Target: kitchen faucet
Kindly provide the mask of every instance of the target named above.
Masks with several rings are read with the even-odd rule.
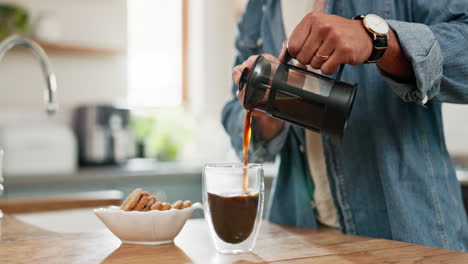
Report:
[[[0,62],[9,51],[18,46],[22,46],[28,48],[35,56],[39,61],[45,78],[47,82],[47,88],[44,94],[44,99],[46,103],[46,112],[49,114],[54,114],[58,108],[58,104],[56,102],[56,92],[57,86],[55,73],[53,72],[52,67],[48,58],[45,52],[37,43],[33,41],[18,35],[13,35],[0,42]],[[0,195],[3,191],[3,181],[1,167],[3,161],[4,160],[0,159]],[[3,150],[0,149],[0,156],[3,156]],[[1,209],[0,210],[0,218],[4,217],[3,216]]]
[[[48,114],[52,114],[56,112],[58,105],[56,102],[56,92],[57,86],[55,74],[52,69],[52,67],[47,55],[43,49],[35,42],[31,40],[18,35],[13,35],[0,42],[0,63],[5,55],[12,49],[18,46],[22,46],[28,48],[35,56],[39,61],[45,78],[47,82],[47,89],[44,95],[44,99],[46,103],[46,111]]]

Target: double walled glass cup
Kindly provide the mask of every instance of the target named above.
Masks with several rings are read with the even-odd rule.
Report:
[[[251,252],[254,248],[261,222],[264,200],[264,178],[262,165],[258,164],[251,164],[247,165],[237,164],[211,164],[205,166],[203,173],[203,200],[205,217],[209,227],[211,240],[216,250],[221,253],[228,254],[235,254]],[[243,185],[244,175],[248,183],[248,190],[243,189]]]

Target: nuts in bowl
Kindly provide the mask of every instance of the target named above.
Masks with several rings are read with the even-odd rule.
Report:
[[[150,196],[148,192],[146,192],[139,188],[137,188],[131,193],[123,203],[120,208],[121,210],[126,211],[144,211],[146,212],[152,210],[157,210],[164,211],[172,209],[172,208],[177,209],[182,209],[187,208],[192,206],[192,202],[188,200],[184,202],[180,201],[180,200],[171,205],[170,203],[158,201],[157,196]]]
[[[158,201],[157,197],[152,195],[138,188],[133,191],[122,204],[120,207],[114,206],[103,208],[95,209],[94,212],[113,234],[117,236],[123,243],[136,244],[150,244],[154,245],[159,244],[170,243],[179,233],[187,220],[195,209],[202,209],[201,203],[193,203],[190,201],[178,201],[171,204],[167,202]]]

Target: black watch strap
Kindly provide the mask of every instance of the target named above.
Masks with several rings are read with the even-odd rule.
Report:
[[[371,54],[366,63],[373,63],[377,62],[381,59],[385,52],[388,46],[388,37],[386,36],[378,36],[372,33],[373,32],[368,32],[371,36],[373,40],[373,49]],[[359,15],[353,18],[355,20],[362,20],[364,19],[364,15]]]
[[[387,47],[388,47],[388,40],[387,36],[375,36],[375,38],[373,41],[374,46],[371,54],[366,63],[373,63],[377,62],[381,59],[385,52]]]

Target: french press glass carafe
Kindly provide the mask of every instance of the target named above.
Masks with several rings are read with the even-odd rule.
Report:
[[[268,60],[260,54],[249,72],[246,68],[242,73],[239,85],[239,90],[245,89],[244,104],[245,108],[264,112],[271,116],[331,137],[341,139],[353,104],[357,86],[340,81],[341,74],[344,66],[342,64],[335,79],[298,67],[284,63],[276,63]]]

